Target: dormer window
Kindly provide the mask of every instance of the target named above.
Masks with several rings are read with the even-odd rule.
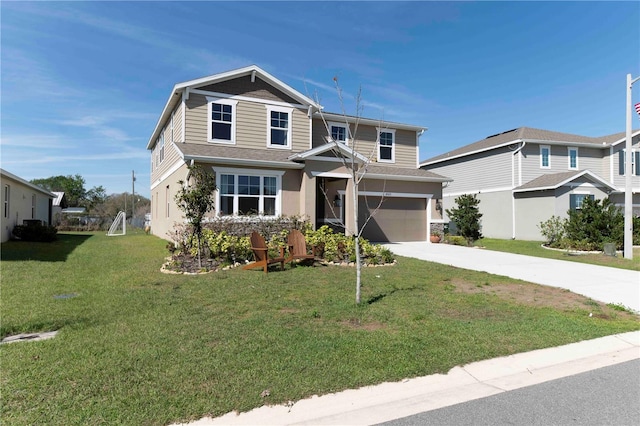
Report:
[[[395,162],[395,130],[389,129],[379,129],[378,158],[377,157],[378,162],[386,162],[391,163]]]
[[[208,141],[218,143],[235,144],[236,111],[237,101],[226,99],[219,99],[208,97],[209,130]]]

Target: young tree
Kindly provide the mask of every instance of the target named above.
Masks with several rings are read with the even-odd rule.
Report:
[[[482,237],[480,230],[480,219],[482,215],[479,211],[478,206],[481,201],[477,199],[475,194],[472,195],[466,194],[458,197],[455,200],[457,206],[451,209],[447,209],[446,213],[455,224],[457,228],[457,233],[465,238],[469,246]]]
[[[193,228],[193,235],[197,240],[198,265],[202,268],[201,256],[202,221],[206,213],[213,210],[215,201],[214,196],[214,192],[216,188],[215,177],[199,165],[189,166],[189,177],[188,182],[179,181],[180,189],[175,196],[178,206],[184,213],[186,218],[191,224]]]
[[[376,213],[384,200],[382,196],[378,204],[371,214],[367,216],[361,227],[359,223],[359,189],[361,181],[365,178],[369,166],[375,158],[381,132],[377,132],[376,140],[370,152],[364,154],[358,151],[358,140],[356,136],[363,108],[361,100],[361,87],[355,98],[356,115],[349,120],[345,109],[342,89],[338,82],[338,77],[333,77],[347,133],[346,137],[349,142],[349,147],[345,146],[342,142],[334,140],[330,127],[321,111],[319,111],[327,132],[326,142],[332,145],[332,151],[337,158],[341,160],[343,166],[348,172],[352,187],[353,216],[354,232],[356,264],[356,304],[361,303],[361,279],[362,271],[361,236],[368,222]],[[334,217],[338,217],[326,193],[322,191]],[[340,223],[343,227],[347,228],[346,224]],[[384,128],[382,121],[379,127]]]

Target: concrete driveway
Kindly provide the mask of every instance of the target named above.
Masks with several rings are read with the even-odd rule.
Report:
[[[461,268],[486,272],[550,286],[566,289],[605,303],[621,304],[640,313],[640,272],[573,262],[550,259],[444,244],[431,244],[424,242],[404,242],[383,244],[398,255],[450,265]]]

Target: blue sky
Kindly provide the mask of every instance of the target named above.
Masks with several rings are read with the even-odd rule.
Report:
[[[173,84],[253,64],[257,65],[304,94],[317,96],[327,111],[340,112],[332,80],[337,76],[345,93],[347,113],[354,113],[353,96],[361,86],[365,117],[427,126],[429,130],[420,139],[421,160],[521,125],[595,137],[625,131],[626,74],[640,75],[640,2],[279,2],[1,2],[1,167],[26,179],[79,174],[85,178],[87,189],[102,184],[109,193],[131,192],[131,170],[137,172],[136,192],[149,197],[149,153],[144,150]],[[640,102],[640,82],[633,90],[633,102]]]

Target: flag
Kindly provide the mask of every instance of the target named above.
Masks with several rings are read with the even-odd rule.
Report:
[[[640,118],[640,103],[636,103],[638,104],[635,104],[635,109],[639,116]]]

